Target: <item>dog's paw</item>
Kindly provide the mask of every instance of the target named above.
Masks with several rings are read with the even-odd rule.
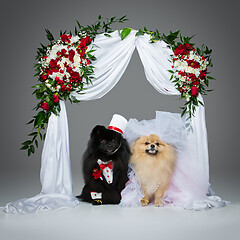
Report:
[[[155,204],[156,207],[163,207],[163,205],[162,201],[156,201]]]
[[[149,200],[144,198],[142,199],[141,200],[141,205],[143,206],[147,206],[149,204]]]
[[[92,201],[92,205],[102,205],[102,201],[97,199],[96,199]]]

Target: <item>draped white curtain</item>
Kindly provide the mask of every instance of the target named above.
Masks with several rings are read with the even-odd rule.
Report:
[[[172,52],[162,40],[153,44],[149,43],[149,35],[135,37],[136,32],[134,29],[127,38],[121,40],[118,31],[112,32],[111,37],[107,37],[102,34],[97,36],[94,43],[97,47],[95,54],[97,59],[94,63],[95,71],[95,79],[92,85],[88,85],[84,94],[80,95],[76,93],[72,94],[79,100],[91,100],[101,98],[115,86],[121,77],[127,67],[136,46],[142,62],[147,79],[153,86],[158,91],[163,94],[174,95],[179,94],[170,80],[170,74],[167,70],[172,68],[169,60]],[[55,209],[65,207],[74,207],[79,203],[72,193],[72,183],[69,146],[68,125],[66,111],[64,102],[62,100],[60,116],[56,116],[52,114],[49,120],[46,137],[42,154],[40,178],[41,178],[42,190],[40,194],[32,198],[26,199],[21,199],[15,202],[8,203],[5,208],[5,212],[10,213],[30,213],[47,209]],[[204,177],[201,184],[204,188],[204,192],[207,193],[209,185],[209,174],[208,155],[207,136],[205,123],[204,108],[200,105],[196,111],[196,115],[192,122],[193,134],[190,134],[188,141],[194,148],[196,152],[196,158],[192,159],[199,165],[199,169]],[[201,96],[198,97],[203,101]]]

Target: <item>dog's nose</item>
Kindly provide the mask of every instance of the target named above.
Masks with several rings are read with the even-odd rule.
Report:
[[[155,145],[153,144],[151,144],[151,148],[155,148]]]

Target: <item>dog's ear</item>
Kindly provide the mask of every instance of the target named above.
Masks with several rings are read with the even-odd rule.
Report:
[[[98,125],[94,127],[91,133],[91,137],[98,135],[104,131],[105,130],[106,130],[105,126],[99,125]]]

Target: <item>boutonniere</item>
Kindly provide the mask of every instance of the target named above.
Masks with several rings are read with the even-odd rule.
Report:
[[[101,170],[100,170],[96,168],[94,170],[93,168],[92,176],[95,178],[93,179],[97,179],[101,178]]]

